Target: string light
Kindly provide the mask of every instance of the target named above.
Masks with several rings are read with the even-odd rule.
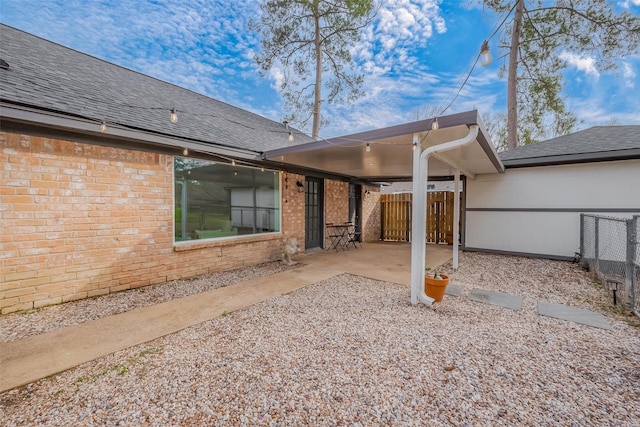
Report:
[[[439,129],[439,125],[437,117],[434,117],[433,121],[432,119],[432,123],[431,126],[434,131]]]
[[[172,123],[176,123],[178,122],[178,118],[176,109],[175,108],[171,110],[170,119],[170,120]]]
[[[480,51],[481,51],[480,57],[481,63],[483,66],[487,66],[491,64],[493,58],[489,48],[489,45],[487,40],[486,40],[482,43],[481,47]]]
[[[288,141],[291,142],[295,141],[294,140],[294,137],[292,132],[290,130],[289,132]]]
[[[237,165],[236,164],[234,159],[232,159],[232,164],[231,162],[232,166],[233,166]]]
[[[190,155],[189,154],[188,148],[186,146],[183,151],[183,155],[186,156]]]
[[[107,127],[106,123],[103,119],[100,124],[100,132],[104,133],[105,131],[106,133]]]
[[[371,151],[371,147],[369,142],[367,142],[366,145],[365,150],[366,152],[370,152]]]

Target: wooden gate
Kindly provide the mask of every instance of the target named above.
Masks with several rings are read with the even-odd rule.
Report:
[[[382,216],[382,240],[389,241],[411,241],[411,228],[412,194],[405,193],[403,194],[387,194],[381,196]],[[454,192],[428,192],[427,197],[427,210],[426,239],[428,243],[438,243],[453,244],[453,226]]]

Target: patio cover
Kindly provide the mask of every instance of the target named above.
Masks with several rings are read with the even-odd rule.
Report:
[[[438,117],[439,130],[432,130],[433,118],[329,139],[324,139],[304,144],[268,151],[263,154],[263,158],[277,163],[300,166],[306,168],[335,174],[366,182],[406,181],[412,179],[413,145],[415,135],[419,139],[422,149],[460,138],[467,134],[470,126],[479,125],[478,136],[473,143],[455,150],[432,157],[429,162],[429,177],[453,176],[456,168],[469,178],[473,179],[476,174],[503,172],[504,168],[479,117],[477,110]],[[366,151],[367,142],[371,151]]]
[[[437,118],[438,129],[432,127],[434,119],[429,119],[295,146],[264,153],[264,159],[279,163],[300,166],[340,175],[361,181],[374,182],[412,179],[413,183],[414,199],[412,214],[413,233],[412,246],[411,302],[414,306],[420,302],[431,305],[434,301],[424,293],[425,259],[426,186],[428,177],[453,176],[455,181],[453,267],[458,268],[459,179],[462,172],[468,179],[475,179],[476,174],[503,173],[504,169],[476,110]]]

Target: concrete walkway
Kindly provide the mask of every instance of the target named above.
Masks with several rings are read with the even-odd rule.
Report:
[[[361,248],[338,252],[332,251],[320,251],[293,257],[302,264],[297,268],[159,304],[138,309],[15,341],[0,344],[0,392],[24,385],[123,349],[150,341],[220,316],[224,312],[232,312],[340,274],[349,273],[379,280],[403,283],[410,283],[410,244],[367,243]],[[444,246],[428,246],[426,254],[428,266],[437,267],[451,259],[451,248]]]

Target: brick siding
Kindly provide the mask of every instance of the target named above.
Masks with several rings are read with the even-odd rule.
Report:
[[[283,235],[253,236],[218,242],[173,245],[173,156],[0,132],[0,161],[4,166],[0,176],[1,219],[0,254],[0,312],[4,313],[35,308],[188,277],[280,259]],[[300,220],[287,218],[288,212],[284,209],[282,223],[283,230]]]
[[[0,132],[0,161],[4,166],[0,174],[0,306],[1,314],[41,307],[168,281],[211,273],[281,259],[283,241],[291,236],[297,238],[299,251],[304,251],[305,231],[305,194],[298,191],[296,181],[304,181],[304,176],[285,172],[281,173],[282,213],[281,233],[262,236],[249,236],[219,241],[173,243],[173,156],[39,137]],[[348,216],[348,182],[325,180],[325,221],[344,222]],[[379,240],[379,208],[373,186],[369,195],[363,195],[363,239]]]
[[[325,217],[325,222],[339,223],[343,223],[349,219],[349,196],[348,194],[349,186],[348,182],[325,180],[324,189]]]
[[[379,187],[369,186],[363,186],[362,203],[362,240],[365,242],[379,241],[381,234],[381,213],[380,194]]]

